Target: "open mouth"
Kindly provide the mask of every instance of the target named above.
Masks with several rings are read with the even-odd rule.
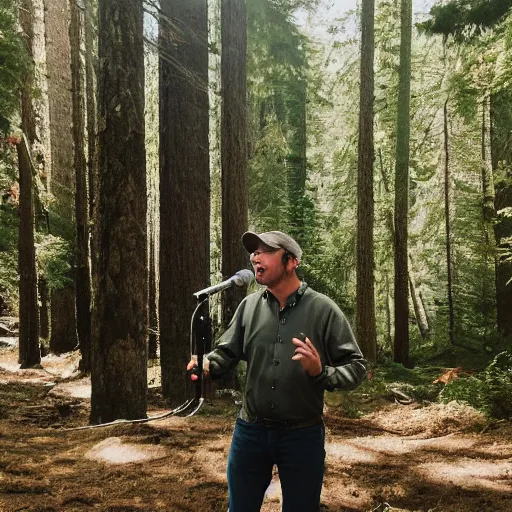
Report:
[[[258,269],[256,271],[256,275],[262,275],[265,271],[266,270],[262,267],[258,267]]]

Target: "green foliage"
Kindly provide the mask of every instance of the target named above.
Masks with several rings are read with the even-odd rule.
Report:
[[[9,205],[2,205],[0,208],[0,294],[9,306],[15,309],[18,299],[18,264],[17,257],[18,225],[19,223],[16,209]]]
[[[509,398],[512,394],[512,352],[507,351],[498,354],[484,371],[479,374],[454,380],[447,384],[440,394],[441,401],[446,402],[454,400],[466,403],[494,418],[512,419],[512,403]]]
[[[68,242],[61,238],[50,234],[46,235],[40,233],[36,233],[36,254],[38,273],[46,278],[50,290],[61,289],[71,283],[71,267],[69,263],[69,254],[70,250]]]
[[[11,118],[19,110],[19,99],[24,77],[30,68],[30,63],[25,43],[21,38],[17,30],[17,22],[18,2],[10,0],[0,0],[0,68],[2,71],[0,74],[0,135],[9,133],[10,128]]]
[[[432,7],[430,13],[433,18],[417,25],[420,29],[433,34],[441,34],[446,38],[451,35],[460,41],[473,37],[481,35],[484,30],[497,24],[505,16],[512,6],[512,0],[452,0],[448,3],[440,2]]]
[[[10,0],[0,0],[0,138],[7,137],[11,129],[12,120],[19,111],[20,105],[20,94],[25,76],[30,68],[30,63],[25,43],[19,35],[17,22],[18,2]],[[12,146],[5,142],[0,142],[0,192],[2,196],[2,202],[0,206],[0,293],[13,310],[18,301],[17,241],[18,221],[16,206],[12,203],[12,199],[4,204],[4,196],[9,198],[7,194],[16,179],[17,171],[15,165],[15,152]]]

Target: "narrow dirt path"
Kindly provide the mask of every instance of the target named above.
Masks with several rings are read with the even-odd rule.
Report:
[[[2,348],[0,354],[0,511],[126,511],[213,512],[227,510],[225,468],[236,409],[231,399],[219,400],[205,406],[200,416],[189,418],[172,418],[139,425],[121,425],[94,430],[76,431],[66,429],[88,424],[90,382],[86,379],[60,381],[63,375],[73,379],[77,355],[44,358],[41,369],[20,371],[12,348]],[[343,418],[335,409],[326,410],[327,452],[326,478],[322,496],[322,511],[430,511],[457,512],[479,511],[512,512],[512,425],[501,422],[483,432],[483,418],[473,409],[455,404],[425,406],[391,404],[359,420]],[[262,512],[278,512],[280,508],[280,486],[276,471],[264,502]],[[156,397],[150,397],[151,414],[163,412],[163,405]]]

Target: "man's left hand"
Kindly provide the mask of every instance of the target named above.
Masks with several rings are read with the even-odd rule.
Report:
[[[292,360],[299,361],[304,369],[310,376],[314,377],[320,374],[323,368],[321,360],[318,352],[308,337],[305,337],[305,341],[302,341],[298,338],[292,338],[292,342],[296,347]]]

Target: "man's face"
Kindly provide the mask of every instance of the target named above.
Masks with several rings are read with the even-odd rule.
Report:
[[[260,244],[255,252],[251,254],[251,262],[254,269],[256,280],[260,285],[264,285],[271,289],[291,275],[294,272],[288,268],[289,264],[285,265],[283,261],[284,250],[272,248],[264,244]]]

